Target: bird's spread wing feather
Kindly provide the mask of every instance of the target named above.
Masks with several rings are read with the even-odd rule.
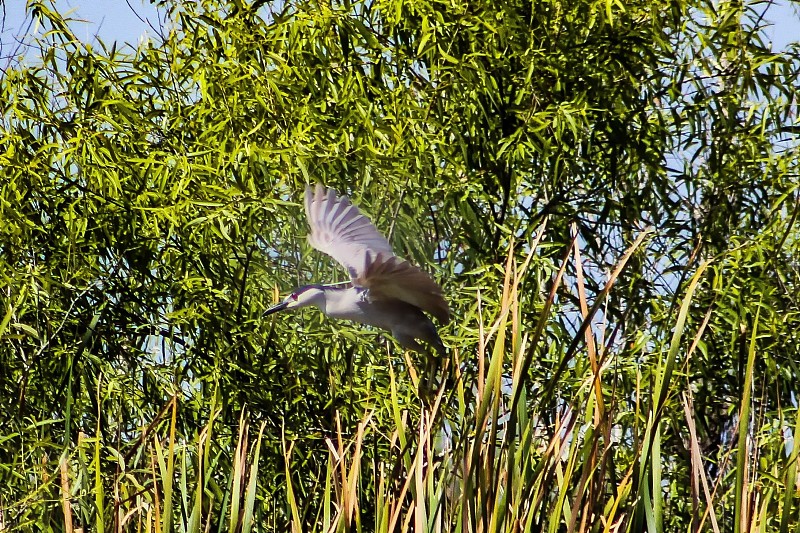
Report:
[[[307,185],[305,193],[305,209],[311,229],[308,239],[311,246],[331,256],[346,268],[353,279],[362,275],[367,253],[382,254],[387,257],[394,255],[391,245],[366,217],[356,207],[351,204],[347,196],[337,196],[335,191],[317,184],[315,188]]]
[[[368,288],[370,300],[384,300],[397,299],[415,306],[435,317],[444,324],[449,323],[449,307],[443,296],[441,288],[426,272],[404,260],[392,255],[386,256],[382,253],[374,254],[367,252],[362,274],[354,280],[354,284]]]
[[[385,301],[395,299],[414,305],[445,323],[449,321],[449,309],[441,289],[427,273],[395,255],[390,244],[368,219],[349,200],[347,196],[337,196],[335,191],[317,184],[315,188],[307,185],[305,193],[305,209],[311,229],[308,239],[311,246],[329,255],[348,269],[354,285],[368,288],[370,299]]]

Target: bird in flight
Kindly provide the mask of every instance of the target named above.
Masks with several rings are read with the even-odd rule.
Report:
[[[443,324],[448,324],[450,316],[449,308],[440,287],[426,272],[395,255],[388,241],[345,195],[340,196],[333,190],[318,183],[314,189],[308,184],[305,191],[305,210],[311,230],[307,238],[312,247],[327,254],[340,263],[349,273],[351,281],[347,286],[315,284],[302,286],[296,289],[281,302],[265,311],[264,316],[286,309],[296,309],[308,306],[316,306],[326,315],[334,318],[349,320],[390,331],[399,344],[405,348],[421,352],[425,350],[418,341],[426,342],[444,356],[446,350],[433,323],[426,313],[430,314]]]

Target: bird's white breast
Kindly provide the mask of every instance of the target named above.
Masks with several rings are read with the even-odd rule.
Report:
[[[364,324],[371,325],[388,329],[389,324],[387,324],[385,318],[371,306],[367,298],[367,290],[362,288],[353,287],[348,289],[331,291],[326,294],[326,299],[324,313],[333,318],[353,321]]]

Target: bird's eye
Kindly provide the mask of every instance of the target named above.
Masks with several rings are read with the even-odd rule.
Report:
[[[294,293],[292,293],[291,296],[294,301],[297,301],[298,299],[298,295]]]

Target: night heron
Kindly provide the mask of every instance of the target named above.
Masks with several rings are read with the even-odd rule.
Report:
[[[389,331],[402,347],[423,352],[419,339],[430,345],[443,355],[445,347],[427,313],[438,319],[443,325],[449,321],[449,309],[440,287],[426,272],[395,255],[389,242],[346,196],[338,196],[335,191],[317,184],[315,188],[307,185],[305,192],[305,210],[311,229],[308,239],[311,246],[335,259],[347,269],[352,281],[346,285],[308,285],[297,288],[280,303],[265,311],[264,316],[286,309],[295,309],[313,305],[319,308],[325,315],[378,327]]]

